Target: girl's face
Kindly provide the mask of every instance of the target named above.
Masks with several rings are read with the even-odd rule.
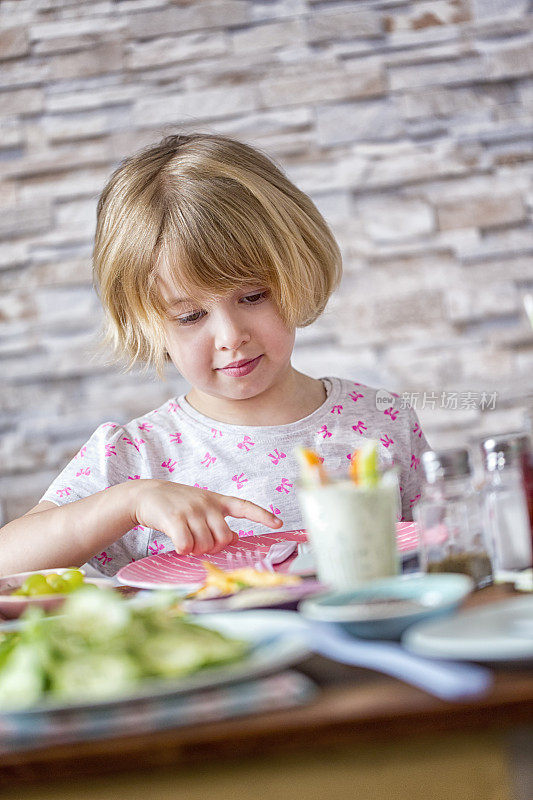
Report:
[[[179,371],[192,386],[188,398],[192,405],[205,414],[216,418],[229,409],[228,401],[248,401],[278,398],[294,370],[290,362],[296,332],[286,327],[266,287],[252,285],[232,291],[225,296],[201,295],[193,299],[179,296],[174,286],[160,276],[160,288],[167,307],[165,326],[166,347],[171,359]]]

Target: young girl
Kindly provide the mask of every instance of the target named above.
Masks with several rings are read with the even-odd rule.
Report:
[[[408,519],[419,492],[419,457],[427,445],[413,410],[376,407],[376,390],[335,376],[317,380],[295,370],[290,363],[296,328],[315,321],[340,279],[341,259],[337,244],[317,208],[265,156],[246,145],[215,134],[174,135],[126,160],[114,173],[99,200],[93,269],[108,323],[107,335],[121,355],[153,364],[160,370],[168,358],[191,385],[190,391],[124,426],[109,421],[99,427],[29,513],[3,527],[0,538],[0,574],[89,562],[108,576],[130,561],[172,549],[182,553],[214,553],[247,534],[303,527],[295,490],[298,471],[293,452],[298,444],[315,449],[331,471],[346,470],[351,452],[367,438],[379,439],[383,458],[399,467],[403,517]]]

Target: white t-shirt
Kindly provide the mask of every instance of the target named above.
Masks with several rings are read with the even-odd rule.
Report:
[[[296,482],[299,471],[294,452],[297,444],[314,449],[324,460],[325,468],[332,472],[346,472],[351,454],[366,438],[380,441],[380,458],[384,464],[394,464],[398,470],[403,519],[412,519],[412,507],[419,497],[421,479],[420,456],[428,447],[414,411],[396,404],[385,410],[376,408],[376,390],[348,380],[323,378],[328,397],[319,408],[305,418],[285,425],[269,426],[242,426],[214,421],[195,410],[183,396],[172,399],[159,408],[122,426],[110,421],[101,425],[46,491],[42,499],[61,505],[83,498],[118,483],[145,478],[164,479],[250,500],[272,511],[283,520],[282,532],[304,527],[296,495]],[[138,525],[88,562],[105,575],[112,575],[130,561],[174,549],[172,541],[160,531]],[[228,517],[228,525],[242,536],[265,534],[269,529],[262,525]]]

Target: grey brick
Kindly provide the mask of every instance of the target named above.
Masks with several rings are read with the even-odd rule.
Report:
[[[29,234],[43,233],[51,228],[52,222],[52,214],[50,205],[45,203],[33,203],[31,204],[20,204],[13,206],[2,208],[2,212],[0,215],[0,239],[20,238]]]

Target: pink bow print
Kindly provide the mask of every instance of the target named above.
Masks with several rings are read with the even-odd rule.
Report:
[[[422,438],[422,431],[420,425],[417,423],[416,423],[414,428],[413,429],[413,433],[418,435],[419,438]]]
[[[330,413],[335,414],[340,414],[343,409],[343,406],[341,405],[334,405],[331,410]]]
[[[116,450],[116,446],[115,445],[105,444],[105,457],[109,457],[113,455],[117,455]]]
[[[281,513],[280,509],[279,508],[275,508],[273,504],[270,504],[269,507],[273,514],[277,515]]]
[[[128,480],[136,480],[140,479],[140,475],[138,474],[132,476],[128,476]]]
[[[175,402],[169,402],[168,405],[168,411],[171,412],[176,412],[178,409],[178,404]]]
[[[91,472],[90,468],[82,468],[84,469],[80,469],[76,474],[76,477],[78,477],[82,475],[89,475],[92,473]]]
[[[168,469],[169,472],[172,473],[177,463],[176,461],[171,461],[170,457],[167,461],[162,463],[161,467]]]
[[[158,553],[159,551],[164,550],[164,545],[160,544],[158,544],[156,540],[154,540],[153,545],[148,545],[148,550],[154,555]]]
[[[280,460],[286,457],[286,453],[280,453],[278,449],[274,449],[274,453],[269,453],[268,456],[272,461],[273,464],[276,465],[278,464]]]
[[[179,432],[175,432],[170,434],[169,435],[170,441],[174,443],[182,443],[181,433]]]
[[[69,496],[70,495],[72,491],[71,487],[66,487],[56,490],[56,495],[57,493],[59,497]]]
[[[349,392],[349,397],[355,402],[364,397],[365,396],[361,393],[357,392],[351,392],[350,394]]]
[[[391,407],[385,410],[384,413],[385,415],[389,415],[392,421],[396,420],[397,417],[399,412],[398,410],[394,410],[392,406]]]
[[[96,556],[96,560],[100,562],[104,565],[109,562],[113,559],[107,555],[106,551],[103,551],[100,555]]]
[[[254,535],[254,531],[252,530],[247,531],[241,530],[238,531],[240,537],[250,536]]]
[[[248,479],[244,477],[244,473],[241,473],[239,476],[235,475],[232,478],[233,481],[237,483],[237,489],[241,489],[248,480]]]
[[[322,434],[324,439],[332,436],[332,433],[328,431],[327,426],[328,425],[323,425],[321,429],[317,432],[320,434],[321,433]]]
[[[208,467],[216,461],[216,457],[215,456],[211,456],[209,452],[206,452],[204,458],[201,463],[207,467]]]
[[[352,425],[352,429],[362,435],[364,431],[368,430],[366,425],[364,425],[363,421],[359,420],[357,424],[353,426]]]
[[[380,440],[383,444],[384,446],[388,448],[391,444],[394,444],[394,441],[386,434],[380,438]]]
[[[245,434],[243,441],[237,444],[237,448],[244,449],[247,453],[255,443],[252,441],[250,436],[246,435]]]
[[[420,459],[418,458],[413,454],[411,457],[411,468],[415,469],[416,470],[420,462]]]
[[[286,478],[282,478],[281,483],[281,485],[277,486],[276,489],[279,492],[285,492],[287,495],[289,492],[289,488],[293,488],[293,484],[289,482],[290,481]]]
[[[144,431],[149,431],[153,428],[153,424],[144,422],[138,425],[138,429]]]
[[[212,438],[219,438],[223,435],[221,430],[215,428],[211,428]]]

